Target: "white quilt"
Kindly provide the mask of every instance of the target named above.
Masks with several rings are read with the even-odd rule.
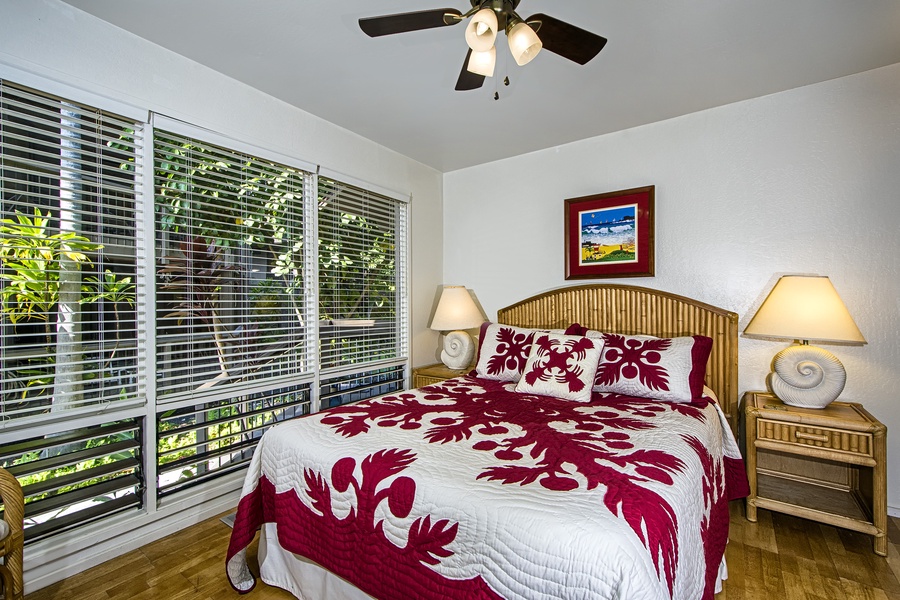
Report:
[[[236,590],[247,591],[255,585],[246,563],[246,548],[262,523],[274,524],[280,547],[319,564],[376,598],[513,598],[712,599],[728,531],[728,501],[748,492],[740,455],[720,408],[712,401],[681,404],[618,396],[597,397],[587,404],[513,392],[514,385],[465,376],[439,384],[332,409],[278,425],[262,436],[245,482],[227,558],[227,573]]]

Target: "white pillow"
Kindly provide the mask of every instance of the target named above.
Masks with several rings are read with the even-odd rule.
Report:
[[[562,399],[583,402],[590,402],[592,387],[602,352],[604,341],[600,339],[571,335],[542,333],[534,336],[529,357],[521,378],[516,387],[516,391],[550,396]]]

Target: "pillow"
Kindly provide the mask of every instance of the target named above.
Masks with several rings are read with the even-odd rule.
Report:
[[[643,397],[675,402],[689,402],[702,396],[707,362],[712,346],[712,338],[702,336],[667,338],[656,338],[649,336],[626,335],[603,333],[604,346],[593,389],[599,392],[612,392],[624,395]]]
[[[590,402],[593,383],[603,347],[603,341],[598,339],[562,334],[540,333],[535,336],[523,374],[516,387],[517,392],[530,393],[551,396],[562,399],[583,402]]]
[[[479,340],[479,353],[476,365],[476,372],[478,376],[487,379],[501,381],[518,381],[527,362],[536,330],[491,323],[484,323],[481,328]]]
[[[565,335],[573,335],[584,336],[589,332],[588,328],[582,326],[578,323],[572,323],[565,331]]]

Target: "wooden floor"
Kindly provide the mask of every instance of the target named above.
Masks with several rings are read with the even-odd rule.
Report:
[[[871,537],[760,509],[758,524],[745,521],[742,501],[731,505],[730,541],[727,551],[729,578],[717,600],[815,600],[900,599],[900,519],[889,518],[889,556],[885,559],[873,554]],[[224,556],[231,530],[216,517],[58,583],[27,595],[25,600],[219,600],[233,598],[268,600],[293,598],[288,593],[261,583],[249,594],[240,596],[230,588],[224,573]],[[249,554],[255,556],[255,542]]]

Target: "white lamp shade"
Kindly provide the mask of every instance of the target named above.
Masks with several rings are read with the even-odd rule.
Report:
[[[519,66],[523,66],[535,58],[542,48],[542,43],[534,30],[524,22],[519,22],[512,27],[508,33],[508,41],[510,50],[516,62]]]
[[[750,337],[757,337],[858,345],[867,343],[828,277],[824,276],[782,276],[745,329],[744,334]]]
[[[496,48],[492,46],[489,50],[482,52],[472,51],[467,66],[467,71],[487,77],[493,77],[496,61]]]
[[[462,286],[445,286],[440,297],[430,328],[439,331],[449,331],[469,329],[480,326],[484,321],[483,315],[473,300],[467,289]]]
[[[497,14],[491,8],[484,8],[477,12],[471,19],[467,26],[465,36],[467,42],[470,48],[476,52],[484,52],[493,47],[497,35],[498,25]]]

